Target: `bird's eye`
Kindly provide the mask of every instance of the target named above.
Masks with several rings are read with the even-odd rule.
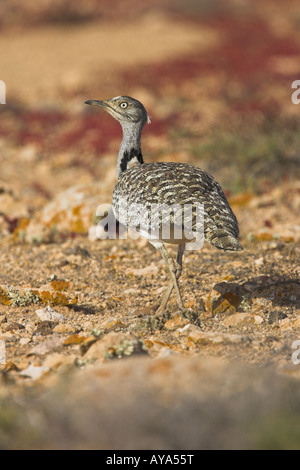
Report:
[[[120,107],[124,109],[127,108],[128,104],[126,102],[122,102],[120,105]]]

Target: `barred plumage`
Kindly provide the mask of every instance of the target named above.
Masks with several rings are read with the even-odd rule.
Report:
[[[237,220],[227,200],[221,187],[212,176],[200,169],[189,164],[169,162],[157,162],[136,165],[121,174],[116,183],[113,195],[113,208],[116,217],[122,224],[136,226],[137,220],[127,221],[119,208],[119,199],[127,199],[128,205],[137,204],[144,205],[146,209],[153,204],[164,205],[203,203],[204,208],[204,229],[205,239],[218,248],[223,250],[234,251],[241,250],[241,245],[237,239],[239,232]],[[197,231],[197,226],[192,224],[193,230]],[[174,222],[171,216],[170,223]],[[128,188],[133,189],[128,192]]]
[[[197,237],[203,229],[205,239],[219,249],[230,251],[243,250],[238,240],[239,229],[237,220],[227,200],[221,187],[210,174],[196,167],[185,163],[163,162],[144,163],[140,145],[141,135],[144,125],[150,121],[144,106],[138,101],[130,97],[120,96],[110,100],[104,101],[91,100],[85,103],[103,108],[121,123],[123,131],[123,137],[120,147],[117,166],[117,180],[114,190],[112,203],[114,215],[119,222],[133,228],[147,238],[152,245],[159,249],[166,263],[171,279],[158,311],[162,311],[168,302],[171,292],[175,288],[179,306],[183,308],[181,296],[177,281],[181,273],[182,263],[182,256],[187,242],[190,237]],[[164,246],[164,242],[178,244],[177,263],[170,258]],[[181,238],[174,236],[174,228],[182,225],[184,230],[190,222],[187,239],[183,233]],[[195,209],[199,203],[203,205],[203,221],[196,217]],[[157,206],[175,207],[173,213],[164,208],[160,214],[154,212]],[[168,236],[164,236],[162,228],[168,224],[173,230]],[[182,218],[182,214],[186,206],[193,207],[187,218]],[[150,229],[158,230],[159,236],[154,239],[150,235]]]

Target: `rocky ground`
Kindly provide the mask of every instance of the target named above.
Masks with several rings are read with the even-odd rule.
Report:
[[[45,25],[40,17],[34,29],[19,25],[2,33],[6,54],[3,69],[9,95],[1,116],[0,233],[0,447],[6,448],[192,449],[199,448],[299,448],[300,310],[300,200],[297,107],[290,102],[290,86],[300,52],[299,41],[292,40],[295,25],[293,1],[283,16],[277,2],[268,2],[246,21],[240,12],[217,10],[212,14],[197,11],[196,20],[186,10],[184,19],[175,11],[140,11],[124,25],[112,17],[70,26]],[[119,95],[121,90],[144,101],[153,121],[146,129],[143,148],[146,160],[187,161],[210,171],[223,186],[240,224],[243,252],[225,254],[206,244],[199,252],[186,251],[180,284],[186,309],[178,312],[175,296],[162,316],[154,313],[168,281],[161,255],[143,240],[99,240],[96,235],[96,209],[99,204],[110,204],[115,177],[115,156],[121,134],[118,125],[103,114],[83,109],[85,99]],[[111,44],[101,64],[94,43]],[[143,47],[143,54],[133,46],[137,26]],[[253,41],[264,45],[256,49],[249,44],[249,34],[256,31]],[[21,53],[19,63],[12,64],[10,58]],[[78,43],[89,53],[77,55]],[[19,50],[20,34],[27,54]],[[23,83],[17,80],[26,64]],[[241,43],[249,53],[240,55]],[[135,51],[126,62],[128,48]],[[116,33],[123,27],[123,41]],[[53,47],[45,60],[43,51]],[[69,60],[67,70],[58,67]],[[133,68],[140,70],[136,79]],[[66,39],[65,48],[58,47]]]

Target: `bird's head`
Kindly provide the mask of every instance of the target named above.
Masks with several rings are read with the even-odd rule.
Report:
[[[114,98],[106,100],[91,100],[85,101],[85,104],[101,107],[116,119],[122,126],[130,124],[139,124],[143,126],[148,122],[150,124],[150,119],[145,108],[142,103],[135,99],[131,97],[127,96],[119,96]]]

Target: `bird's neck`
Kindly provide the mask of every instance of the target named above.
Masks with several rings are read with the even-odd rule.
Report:
[[[142,127],[138,126],[132,127],[127,127],[123,126],[123,138],[120,147],[118,156],[117,167],[117,177],[119,177],[121,173],[127,170],[131,166],[135,164],[144,164],[141,148],[141,137]]]

